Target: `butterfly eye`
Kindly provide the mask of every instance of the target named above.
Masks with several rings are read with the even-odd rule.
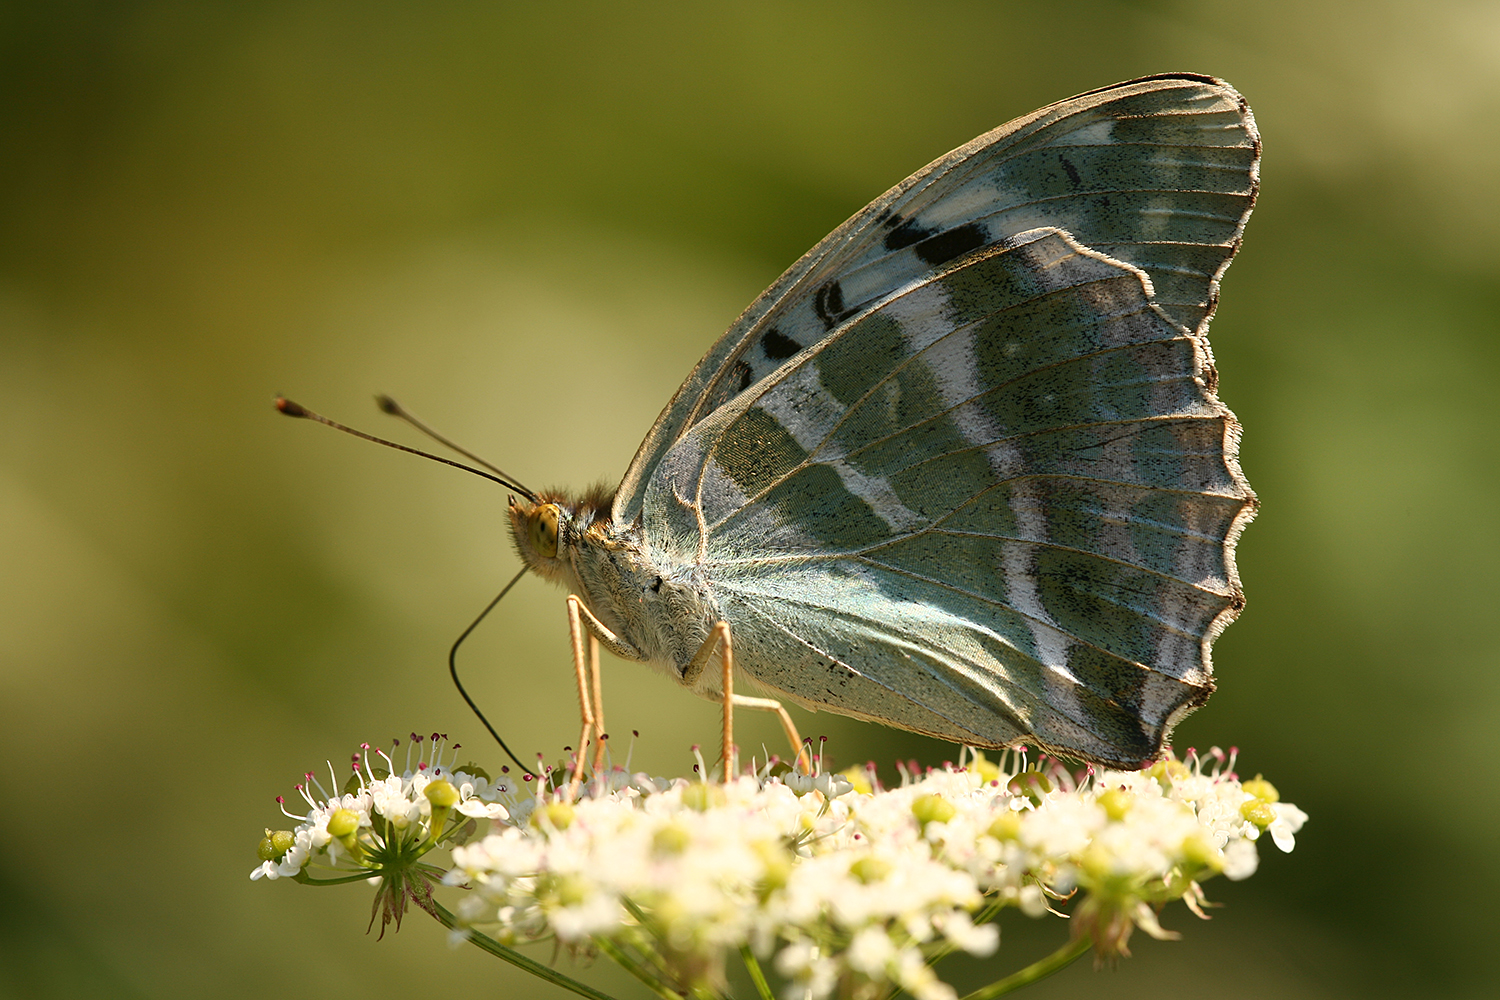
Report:
[[[530,541],[533,548],[539,555],[554,559],[558,553],[558,531],[560,508],[554,504],[544,504],[537,507],[530,519]]]

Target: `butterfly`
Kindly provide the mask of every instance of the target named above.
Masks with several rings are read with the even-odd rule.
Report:
[[[729,625],[737,670],[774,698],[987,749],[1021,745],[1114,767],[1139,767],[1161,755],[1174,725],[1212,693],[1211,643],[1244,605],[1233,549],[1257,502],[1236,461],[1241,427],[1220,400],[1206,329],[1257,193],[1260,142],[1249,106],[1235,90],[1213,77],[1163,74],[1088,92],[1000,126],[933,162],[866,206],[796,262],[745,311],[696,366],[656,420],[615,491],[511,497],[509,512],[517,549],[529,568],[566,586],[586,608],[590,630],[617,655],[653,664],[705,697],[720,697],[722,679],[700,663],[716,622]]]

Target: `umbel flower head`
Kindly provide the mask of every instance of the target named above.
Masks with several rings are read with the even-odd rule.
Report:
[[[329,763],[330,787],[343,789],[340,794],[330,794],[311,771],[295,789],[309,809],[302,815],[291,813],[278,795],[284,816],[299,822],[293,830],[267,831],[258,851],[262,863],[250,873],[252,880],[287,877],[308,883],[380,880],[371,918],[381,917],[382,932],[392,921],[399,927],[409,901],[435,914],[430,892],[445,870],[420,861],[426,854],[442,844],[456,843],[473,834],[478,819],[505,821],[510,815],[505,802],[513,802],[509,781],[493,782],[478,768],[456,769],[442,761],[459,746],[446,747],[446,735],[433,733],[429,742],[413,732],[406,753],[404,770],[398,773],[391,755],[364,743],[351,758],[351,772],[342,787]],[[312,873],[322,868],[335,877],[318,879]]]
[[[1009,905],[1038,916],[1054,901],[1080,895],[1073,932],[1105,958],[1123,954],[1134,927],[1164,938],[1155,909],[1175,898],[1200,901],[1199,881],[1219,873],[1242,879],[1256,868],[1255,838],[1278,824],[1293,833],[1306,817],[1261,780],[1259,795],[1235,780],[1225,756],[1163,762],[1146,771],[1087,774],[1079,781],[1054,761],[1034,766],[1019,752],[995,764],[975,755],[965,766],[906,773],[899,788],[881,789],[869,770],[837,783],[744,774],[721,785],[680,779],[663,786],[638,781],[549,806],[523,826],[507,826],[455,852],[448,882],[473,888],[458,912],[468,926],[492,928],[505,941],[548,936],[578,947],[605,940],[675,972],[679,987],[719,986],[725,957],[743,947],[774,962],[801,995],[860,994],[897,986],[921,998],[953,996],[931,969],[932,957],[956,949],[986,956],[999,944],[993,913]]]
[[[955,997],[933,966],[946,953],[992,954],[999,944],[996,916],[1010,906],[1035,917],[1069,915],[1071,939],[1051,957],[1015,975],[1029,981],[1091,949],[1103,960],[1125,955],[1134,929],[1165,938],[1156,914],[1177,898],[1201,916],[1202,882],[1217,874],[1238,880],[1254,873],[1262,833],[1288,851],[1306,816],[1261,778],[1240,782],[1232,752],[1169,758],[1139,772],[1071,772],[1055,760],[1009,751],[993,762],[978,753],[926,772],[903,766],[897,787],[882,788],[872,767],[832,774],[818,767],[761,766],[720,782],[702,777],[663,779],[616,769],[580,786],[537,781],[522,796],[471,771],[443,768],[434,756],[398,776],[386,754],[363,755],[353,768],[358,780],[337,799],[301,790],[310,810],[251,877],[310,879],[311,866],[384,879],[376,909],[397,921],[408,899],[441,918],[454,933],[520,965],[530,962],[506,946],[549,939],[579,954],[605,953],[662,994],[725,995],[727,960],[740,956],[761,985],[760,961],[769,961],[785,981],[785,997],[877,997],[898,988],[926,1000]],[[451,915],[430,897],[436,881],[467,890]],[[452,848],[452,867],[444,874],[420,857],[441,844]],[[562,986],[573,981],[531,962]],[[998,996],[1007,979],[981,993]]]

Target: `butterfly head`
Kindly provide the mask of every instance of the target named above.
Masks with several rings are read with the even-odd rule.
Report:
[[[609,491],[597,487],[578,499],[550,491],[538,494],[534,500],[513,496],[509,497],[509,511],[514,541],[519,555],[530,568],[546,579],[567,583],[571,565],[569,553],[592,535],[598,535],[609,525],[612,496]]]

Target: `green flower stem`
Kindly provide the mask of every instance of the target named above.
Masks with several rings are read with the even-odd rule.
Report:
[[[490,937],[465,928],[460,928],[453,914],[434,901],[435,915],[443,925],[451,930],[466,930],[469,941],[481,949],[539,978],[552,983],[590,1000],[615,1000],[608,995],[590,987],[499,943]],[[680,1000],[674,996],[671,1000]]]
[[[649,956],[652,939],[655,945],[661,945],[660,934],[655,931],[650,917],[639,905],[627,898],[620,900],[638,924],[641,936],[648,941],[648,945],[634,944],[635,950]],[[623,949],[611,942],[616,951],[608,952],[613,959],[657,992],[664,988],[660,985],[662,978],[654,973],[650,967],[632,959]],[[716,995],[701,986],[690,987],[691,995],[701,999],[716,1000]],[[683,994],[674,991],[663,995],[681,1000]],[[603,942],[595,939],[596,943],[602,946]]]
[[[616,944],[606,938],[596,937],[591,939],[600,950],[636,978],[652,992],[665,1000],[682,1000],[681,994],[671,990],[655,979]]]
[[[741,946],[740,953],[743,961],[749,973],[761,1000],[775,1000],[774,995],[756,958],[748,946]]]
[[[293,880],[301,884],[310,885],[336,885],[369,880],[378,876],[379,872],[371,870],[338,878],[326,879],[318,879],[307,875],[305,869],[293,877]]]
[[[1009,976],[967,995],[963,1000],[990,1000],[1036,982],[1066,967],[1089,950],[1091,943],[1087,937],[1076,940],[1071,940],[1049,955]]]

